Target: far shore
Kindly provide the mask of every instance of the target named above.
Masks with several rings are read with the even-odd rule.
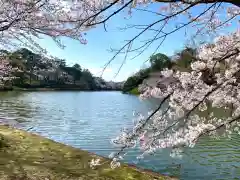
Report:
[[[14,87],[12,88],[8,88],[0,89],[0,91],[87,91],[91,92],[104,91],[121,91],[121,89],[98,89],[92,90],[79,88],[75,88],[69,87],[71,88],[66,87],[62,88],[53,88],[49,87],[37,88],[26,88]]]

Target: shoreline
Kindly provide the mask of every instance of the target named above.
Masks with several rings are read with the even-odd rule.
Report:
[[[69,180],[82,179],[86,180],[101,179],[125,180],[124,179],[152,180],[156,179],[163,180],[176,180],[176,177],[168,176],[149,170],[136,167],[135,165],[122,163],[120,167],[114,170],[110,168],[110,163],[106,163],[105,165],[99,166],[94,170],[90,169],[89,164],[92,158],[100,158],[101,162],[104,161],[110,162],[110,159],[91,153],[87,151],[72,147],[32,133],[22,130],[10,127],[6,125],[0,125],[1,149],[0,154],[1,152],[0,161],[1,159],[0,169],[3,174],[0,174],[0,179],[4,180],[12,176],[11,168],[15,170],[14,178],[18,179],[23,176],[22,168],[24,171],[24,175],[23,179],[39,178],[40,179],[49,178],[49,180],[56,179]],[[3,164],[10,164],[14,167],[8,167]],[[17,170],[21,163],[21,169]]]
[[[121,92],[123,90],[115,89],[102,89],[90,90],[79,88],[52,88],[48,87],[40,88],[24,88],[14,87],[12,88],[0,89],[0,92],[15,91],[83,91],[94,92],[109,91],[109,92],[113,91],[117,91]]]

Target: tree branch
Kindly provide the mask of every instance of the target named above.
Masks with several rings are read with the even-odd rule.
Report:
[[[107,21],[112,17],[123,10],[125,8],[132,3],[133,0],[131,0],[128,2],[123,6],[116,11],[114,12],[106,18],[104,20],[94,23],[86,25],[88,26],[93,26],[99,24],[105,23]]]
[[[240,120],[240,116],[238,116],[229,121],[225,123],[223,123],[215,128],[213,129],[208,130],[202,133],[192,141],[195,141],[200,138],[200,137],[209,133],[213,131],[215,131],[223,127],[227,124],[230,124],[236,121],[239,121]]]
[[[122,53],[120,52],[126,48],[126,47],[140,36],[149,29],[155,25],[161,22],[168,20],[168,19],[176,16],[191,8],[195,6],[197,4],[192,4],[187,7],[171,15],[165,17],[152,23],[145,28],[145,29],[140,32],[127,43],[119,49],[116,53],[105,65],[103,69],[103,73],[104,71],[107,67],[116,57],[119,53]],[[170,34],[176,31],[178,30],[175,30],[170,33]],[[211,7],[207,9],[209,10],[212,6]],[[198,18],[199,16],[195,17]],[[102,21],[105,22],[105,20]],[[201,16],[202,14],[199,15]],[[158,39],[160,38],[155,38]],[[190,24],[189,22],[188,24]]]
[[[192,2],[188,0],[156,0],[156,2],[168,3],[172,3],[181,2],[187,4],[192,4],[197,2],[197,4],[204,4],[219,3],[229,3],[234,5],[240,7],[240,1],[238,0],[196,0],[193,2]]]

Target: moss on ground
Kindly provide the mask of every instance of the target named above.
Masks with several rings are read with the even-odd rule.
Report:
[[[103,161],[108,160],[85,151],[61,144],[45,138],[19,130],[10,128],[6,126],[0,126],[0,179],[3,180],[124,180],[150,180],[157,179],[164,180],[173,179],[173,178],[146,171],[142,171],[134,167],[123,164],[121,167],[114,170],[110,169],[108,162],[94,170],[89,167],[89,163],[92,158],[99,158]]]

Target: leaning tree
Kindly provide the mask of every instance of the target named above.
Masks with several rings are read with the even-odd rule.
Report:
[[[111,49],[114,53],[113,57],[105,64],[104,69],[120,54],[125,54],[123,64],[130,56],[136,58],[153,45],[156,44],[153,54],[157,51],[170,35],[179,31],[186,32],[186,40],[197,41],[206,37],[216,37],[214,41],[200,46],[197,51],[197,55],[193,57],[194,61],[191,64],[192,72],[184,72],[165,70],[160,73],[169,81],[160,81],[156,87],[143,87],[144,91],[141,97],[145,98],[153,96],[162,100],[159,107],[147,117],[139,116],[133,128],[124,131],[116,138],[112,140],[113,144],[120,146],[120,152],[110,155],[113,159],[111,164],[113,168],[119,165],[119,161],[127,148],[135,147],[141,138],[142,142],[141,147],[145,153],[152,153],[161,148],[171,148],[174,155],[179,154],[184,147],[192,147],[201,136],[208,135],[215,137],[219,136],[219,129],[224,129],[224,135],[230,136],[234,130],[239,134],[240,100],[240,54],[240,35],[239,24],[240,0],[158,0],[154,1],[148,0],[71,0],[0,0],[0,25],[0,44],[5,48],[12,48],[22,46],[44,52],[43,48],[38,45],[38,38],[51,37],[62,48],[61,37],[68,37],[85,44],[84,32],[100,24],[107,30],[107,22],[117,14],[127,10],[132,17],[136,11],[143,13],[150,13],[154,17],[146,24],[128,24],[122,26],[122,30],[134,29],[136,33],[131,39],[126,40],[124,44],[117,49]],[[221,119],[217,118],[211,113],[204,117],[199,116],[196,111],[205,111],[209,104],[213,107],[230,109],[231,115]],[[233,28],[233,32],[225,31],[225,35],[219,35],[222,29],[229,26]],[[151,38],[138,42],[148,32],[152,33]],[[159,6],[158,11],[154,11],[149,6],[154,3],[154,7]],[[97,160],[93,160],[91,166],[102,164]],[[167,108],[162,108],[163,104],[167,104]]]

